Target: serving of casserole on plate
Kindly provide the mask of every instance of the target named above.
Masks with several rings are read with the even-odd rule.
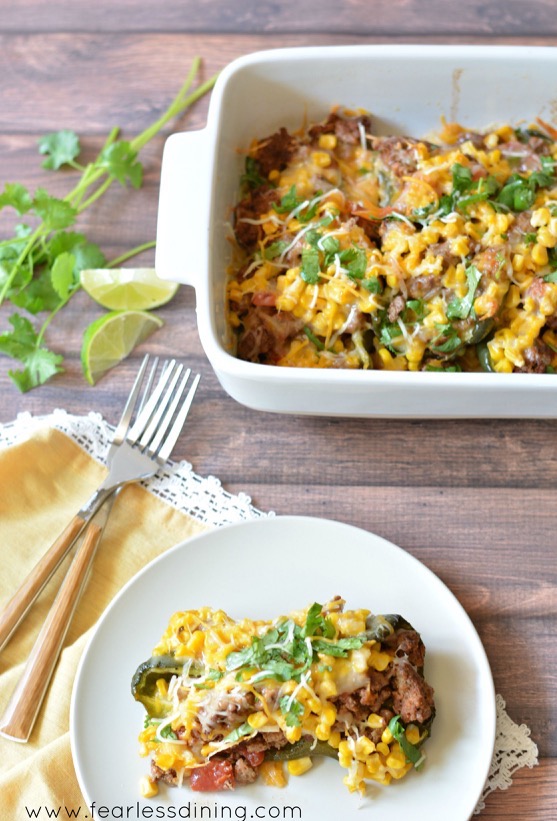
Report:
[[[495,737],[495,695],[488,661],[474,626],[454,596],[434,574],[405,551],[368,532],[334,521],[302,517],[275,517],[224,527],[179,544],[149,565],[124,588],[104,614],[82,658],[72,697],[70,730],[75,768],[82,792],[89,805],[149,807],[153,818],[189,805],[191,813],[209,803],[216,817],[226,817],[227,808],[248,819],[257,807],[298,807],[304,821],[335,817],[357,821],[363,805],[379,818],[410,815],[417,821],[440,817],[450,805],[453,821],[465,821],[471,815],[487,778]],[[293,741],[297,733],[296,719],[336,743],[328,709],[319,722],[313,708],[336,706],[335,721],[347,718],[349,728],[370,721],[366,742],[334,752],[342,761],[320,755],[307,770],[303,755],[297,776],[284,770],[286,785],[266,784],[262,777],[231,789],[205,793],[193,790],[186,776],[180,789],[160,781],[158,793],[142,798],[140,787],[150,767],[139,751],[157,756],[156,766],[173,781],[179,756],[200,752],[184,743],[187,720],[200,715],[194,706],[215,707],[221,690],[212,686],[230,674],[255,677],[258,662],[264,662],[289,680],[277,684],[293,691],[283,693],[268,723],[290,721]],[[392,634],[385,623],[385,644],[351,647],[379,628],[382,620],[366,622],[369,609],[377,614],[402,613],[427,646],[421,699],[413,703],[422,715],[405,713],[411,702],[397,699],[389,664],[402,664],[397,676],[404,677],[406,657],[419,669],[422,656],[419,642],[401,621]],[[346,696],[333,697],[331,683],[342,688],[342,673],[372,660],[375,674],[390,680],[382,704],[364,705],[360,717],[348,715],[359,707]],[[194,667],[189,685],[198,690],[183,700],[185,728],[167,712],[175,694],[158,681],[194,652],[211,663],[200,688],[195,688]],[[233,637],[239,648],[243,625],[257,624],[262,642],[243,646],[229,662],[230,671],[210,636],[184,636],[195,617]],[[370,724],[397,716],[424,719],[411,729],[407,740],[427,757],[422,768],[409,767],[399,724],[393,723],[391,737]],[[347,601],[347,620],[314,606],[300,610],[300,602],[327,602],[333,572],[335,587]],[[358,783],[369,758],[370,769],[388,767],[405,775],[386,784],[368,779],[364,797]],[[293,618],[279,620],[287,632],[269,636],[264,623],[282,613]],[[229,716],[237,735],[251,736],[250,711],[240,725],[231,710]],[[322,642],[333,652],[370,650],[369,658],[322,655]],[[302,680],[331,704],[313,704]],[[279,557],[268,574],[262,569],[262,543],[267,557]],[[288,660],[284,645],[291,629],[296,662]],[[233,739],[225,743],[237,764],[241,751]],[[422,746],[416,732],[420,724],[432,733]],[[313,666],[311,682],[300,670],[308,660]],[[147,706],[152,715],[138,744]],[[155,661],[138,665],[156,647]],[[257,583],[245,583],[255,570],[260,576]],[[138,701],[130,693],[130,679],[137,668],[133,685]],[[435,719],[431,726],[432,693],[434,689]],[[242,761],[241,776],[252,775]],[[392,658],[396,644],[402,655]],[[162,741],[153,741],[159,727]],[[214,738],[206,743],[223,744]]]
[[[156,264],[160,275],[196,286],[199,330],[203,346],[224,388],[238,401],[263,410],[334,415],[422,417],[465,416],[557,416],[554,339],[555,291],[553,260],[557,227],[554,200],[555,123],[551,123],[555,50],[511,47],[356,46],[282,50],[249,55],[231,64],[221,75],[212,96],[206,130],[172,136],[166,144],[162,174]],[[291,142],[273,158],[264,148],[281,133]],[[183,226],[191,226],[193,242],[183,254]]]

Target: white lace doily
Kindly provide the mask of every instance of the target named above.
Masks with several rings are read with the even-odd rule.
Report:
[[[191,465],[185,461],[178,463],[169,461],[164,470],[160,469],[156,476],[143,483],[148,490],[182,512],[211,527],[216,527],[231,523],[275,515],[257,510],[251,503],[250,497],[243,493],[233,495],[223,489],[219,480],[213,476],[201,477],[194,472]],[[60,409],[47,416],[35,417],[28,413],[20,413],[16,420],[6,425],[0,425],[0,449],[28,438],[34,431],[48,426],[57,428],[69,436],[99,462],[106,464],[106,456],[114,428],[105,421],[100,414],[90,413],[86,416],[74,416]],[[496,789],[506,790],[511,786],[513,773],[525,766],[531,768],[538,763],[538,748],[530,737],[530,729],[525,725],[517,725],[507,714],[503,698],[498,694],[496,698],[497,718],[497,728],[494,753],[488,778],[474,814],[479,814],[484,807],[487,796]]]

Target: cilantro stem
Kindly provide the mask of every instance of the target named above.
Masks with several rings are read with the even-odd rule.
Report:
[[[153,240],[140,245],[116,258],[107,264],[107,268],[112,268],[117,266],[131,258],[138,255],[144,251],[149,249],[155,247],[157,241]]]
[[[23,249],[14,264],[0,292],[0,305],[2,304],[23,262],[35,243],[41,236],[44,232],[44,228],[40,224],[29,237]]]
[[[78,290],[82,287],[79,285],[71,291],[66,298],[61,301],[49,314],[43,323],[38,333],[35,348],[40,348],[45,332],[53,319],[59,312],[70,300],[76,292]]]
[[[83,212],[85,210],[104,194],[112,184],[114,181],[114,177],[110,176],[100,185],[90,197],[79,205],[78,204],[77,210],[78,214]]]

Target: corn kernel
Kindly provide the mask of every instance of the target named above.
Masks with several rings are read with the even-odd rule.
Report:
[[[392,769],[396,770],[400,769],[404,767],[406,762],[405,757],[398,754],[393,753],[387,757],[386,762],[387,766]]]
[[[368,758],[366,762],[366,768],[370,774],[376,774],[382,765],[380,757],[377,753],[372,753]]]
[[[386,669],[388,665],[392,662],[392,656],[387,653],[377,651],[372,649],[370,654],[369,665],[374,669],[378,671],[382,671]]]
[[[537,265],[541,266],[546,265],[548,261],[548,257],[547,250],[544,246],[537,242],[533,247],[531,255],[533,260]]]
[[[389,728],[390,727],[386,727],[382,734],[381,739],[381,741],[385,743],[386,744],[390,744],[393,740],[393,736]]]
[[[163,696],[166,696],[168,692],[168,685],[166,679],[159,678],[156,682],[156,687],[159,694]]]
[[[282,788],[287,785],[282,762],[264,761],[258,769],[264,783],[268,786],[272,786]]]
[[[553,236],[548,227],[542,227],[538,232],[538,242],[547,248],[553,248],[557,243],[557,237]]]
[[[350,755],[350,757],[352,753],[350,745],[347,741],[341,741],[338,748],[339,749],[339,753],[343,755]]]
[[[410,724],[405,731],[405,735],[410,744],[416,745],[419,741],[421,736],[419,729],[414,725]]]
[[[552,217],[549,222],[548,227],[548,228],[550,232],[553,236],[557,237],[557,217]]]
[[[162,770],[167,770],[172,768],[175,762],[176,756],[172,753],[160,753],[156,758],[155,762]]]
[[[308,756],[293,760],[287,762],[287,768],[290,775],[294,776],[298,776],[302,775],[310,769],[312,768],[313,764],[312,759]]]
[[[191,638],[188,643],[187,647],[189,652],[195,654],[202,650],[204,643],[205,637],[205,633],[200,630],[194,632]]]
[[[321,722],[322,723],[318,723],[315,729],[315,734],[319,741],[328,741],[331,731],[330,726]]]
[[[371,753],[375,752],[376,747],[374,743],[370,739],[365,736],[363,736],[358,739],[356,746],[357,752],[366,756],[370,755]]]
[[[318,143],[320,148],[332,150],[337,146],[337,138],[335,134],[321,134]]]
[[[372,713],[368,716],[367,723],[371,728],[375,729],[383,727],[385,723],[385,719],[377,713]]]
[[[158,786],[157,782],[146,776],[141,779],[140,784],[140,791],[141,795],[145,798],[149,798],[153,797],[158,794]]]
[[[335,749],[338,749],[341,741],[341,736],[339,731],[334,731],[330,733],[328,741],[329,745]]]
[[[336,719],[337,712],[334,706],[328,705],[322,710],[321,717],[321,721],[325,724],[332,726]]]
[[[302,733],[302,728],[299,726],[295,727],[287,727],[285,730],[285,734],[287,739],[291,744],[301,739]]]
[[[259,729],[267,724],[268,720],[266,714],[260,711],[250,714],[247,719],[247,723],[254,729]]]
[[[551,218],[551,214],[547,208],[541,208],[536,210],[532,213],[531,222],[532,227],[539,227],[544,226],[548,224]]]
[[[389,745],[383,742],[379,742],[376,746],[376,751],[386,756],[390,755],[390,750]]]
[[[313,152],[311,156],[313,163],[319,167],[323,168],[328,167],[331,163],[331,157],[327,152],[323,151]]]
[[[326,699],[335,697],[338,693],[338,691],[335,682],[331,679],[327,679],[322,681],[319,687],[319,693],[322,697]]]
[[[484,142],[487,148],[494,149],[498,145],[499,139],[498,135],[495,133],[490,133],[484,138]]]
[[[268,175],[268,179],[271,181],[274,181],[278,179],[280,175],[280,171],[277,169],[272,169]]]

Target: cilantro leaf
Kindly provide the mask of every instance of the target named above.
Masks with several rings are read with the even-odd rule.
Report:
[[[473,306],[475,294],[482,275],[475,265],[471,265],[465,270],[468,286],[468,291],[465,297],[461,298],[454,297],[448,305],[446,311],[446,315],[448,319],[464,319],[468,317],[473,310]]]
[[[178,738],[177,734],[173,731],[170,725],[165,725],[162,729],[159,734],[161,738],[172,740],[177,740]]]
[[[0,196],[0,209],[7,206],[11,206],[21,215],[28,212],[33,207],[33,200],[27,189],[22,185],[18,183],[5,183],[4,191]]]
[[[253,189],[268,183],[268,180],[261,176],[260,171],[260,166],[258,162],[255,158],[247,156],[245,160],[245,172],[241,177],[241,183]]]
[[[366,639],[357,637],[340,638],[334,642],[330,642],[319,640],[314,640],[312,644],[314,652],[321,653],[337,657],[346,657],[349,651],[353,649],[359,649]]]
[[[275,259],[278,255],[279,257],[288,246],[288,243],[284,240],[278,240],[263,249],[262,255],[264,259],[269,260]]]
[[[318,205],[321,199],[322,191],[318,189],[314,198],[309,202],[307,207],[304,209],[297,215],[297,219],[302,223],[306,223],[310,221],[316,214]]]
[[[76,285],[74,278],[75,257],[72,253],[64,252],[57,256],[51,270],[51,279],[53,287],[56,292],[62,300],[66,299],[72,289],[72,285]]]
[[[33,210],[42,220],[48,230],[59,230],[68,227],[74,223],[78,212],[66,201],[49,195],[44,189],[39,188],[35,193],[33,201]]]
[[[45,269],[38,274],[29,278],[30,280],[24,287],[12,289],[8,295],[12,304],[34,315],[42,311],[52,311],[60,304],[60,297],[53,288],[49,270]],[[17,285],[19,281],[19,275],[15,284]]]
[[[426,758],[418,747],[414,745],[406,739],[405,729],[400,719],[400,714],[392,718],[389,723],[388,728],[393,736],[399,744],[408,761],[412,763],[418,771],[423,764]]]
[[[300,718],[304,711],[304,706],[298,701],[285,694],[279,701],[279,706],[281,711],[285,718],[285,722],[288,727],[300,726],[301,722]]]
[[[459,336],[457,331],[450,323],[442,325],[438,325],[436,326],[439,331],[439,333],[430,344],[429,346],[433,351],[443,353],[452,353],[462,346],[462,341]],[[444,342],[438,343],[439,339],[444,339]]]
[[[254,734],[255,730],[246,722],[236,728],[223,738],[223,742],[232,743],[237,741],[241,738],[248,735]]]
[[[273,203],[273,209],[280,214],[289,213],[304,201],[299,199],[296,192],[296,186],[293,184],[288,193],[281,198],[281,204]]]
[[[302,631],[303,638],[319,635],[329,638],[335,637],[335,629],[331,620],[322,614],[322,605],[318,603],[314,603],[309,609],[307,614],[305,626]]]
[[[319,253],[316,248],[310,246],[305,248],[302,251],[301,268],[301,273],[300,273],[302,280],[310,284],[314,284],[318,282],[321,272],[320,268]]]
[[[377,276],[373,276],[366,279],[363,279],[361,283],[363,287],[371,293],[376,294],[381,294],[383,290],[383,286]]]
[[[455,163],[451,168],[453,188],[455,191],[462,192],[469,190],[473,184],[472,174],[470,168],[459,163]]]
[[[78,137],[73,131],[67,130],[62,130],[43,136],[39,141],[39,153],[48,156],[42,164],[43,168],[55,170],[59,169],[62,165],[73,162],[81,151]]]
[[[365,250],[357,246],[352,246],[352,248],[342,251],[339,255],[341,263],[346,269],[350,278],[354,279],[362,279],[365,274],[367,266],[367,256]]]
[[[324,350],[325,346],[323,342],[316,336],[308,326],[304,326],[303,330],[308,339],[313,343],[318,350]]]
[[[143,169],[141,164],[137,159],[137,152],[132,148],[130,143],[126,141],[117,141],[104,148],[100,155],[98,163],[100,167],[105,169],[124,186],[128,180],[134,188],[138,188],[142,185]]]
[[[9,375],[20,390],[25,392],[47,381],[51,376],[62,371],[61,364],[63,357],[54,353],[43,347],[39,347],[39,339],[31,322],[18,314],[14,314],[8,319],[14,329],[0,334],[0,352],[5,354],[23,363],[25,368],[18,370],[10,370]]]

